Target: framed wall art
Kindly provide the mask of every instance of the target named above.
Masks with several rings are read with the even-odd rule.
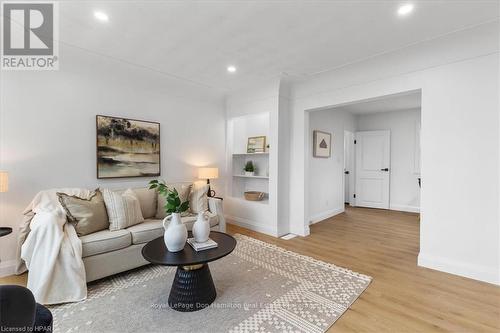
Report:
[[[96,124],[97,178],[101,179],[110,178],[141,177],[152,177],[159,176],[161,168],[160,163],[160,123],[140,120],[99,115],[96,115]]]
[[[255,137],[249,137],[247,143],[247,153],[264,153],[266,148],[266,136],[257,136]]]
[[[313,130],[313,156],[319,158],[329,158],[331,155],[331,133],[329,133],[317,130]]]

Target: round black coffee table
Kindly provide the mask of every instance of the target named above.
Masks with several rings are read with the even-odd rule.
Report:
[[[168,300],[168,305],[175,310],[185,312],[190,312],[200,310],[210,305],[216,299],[216,291],[208,265],[208,262],[214,261],[223,257],[231,253],[234,249],[236,245],[236,240],[231,236],[223,232],[210,231],[210,238],[218,244],[217,248],[210,249],[197,252],[187,243],[182,251],[173,253],[168,251],[165,245],[163,237],[156,238],[145,245],[142,250],[142,254],[145,259],[151,263],[169,266],[177,266],[176,274],[173,282]],[[188,232],[188,237],[192,237],[192,233]]]

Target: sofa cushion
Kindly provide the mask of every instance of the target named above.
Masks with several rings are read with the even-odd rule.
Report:
[[[189,197],[189,209],[191,213],[196,214],[200,212],[204,212],[208,210],[208,199],[207,194],[209,185],[201,181],[199,181],[194,183],[191,189]]]
[[[86,257],[94,255],[113,251],[121,249],[131,245],[132,241],[131,233],[125,229],[115,231],[105,230],[100,231],[80,237],[82,244],[82,257]]]
[[[100,191],[97,188],[89,199],[82,198],[57,192],[58,199],[66,214],[68,221],[75,224],[74,225],[78,236],[82,236],[102,230],[109,229],[109,222],[103,197]]]
[[[103,188],[102,192],[109,220],[109,230],[113,231],[123,229],[141,222],[144,221],[141,210],[140,204],[136,194],[132,189],[128,189],[122,193]]]
[[[136,188],[132,189],[139,201],[142,214],[144,219],[154,218],[157,210],[157,191],[153,189],[145,188]]]
[[[126,229],[131,233],[132,237],[132,244],[140,244],[148,242],[156,238],[163,236],[164,232],[164,229],[162,224],[162,220],[154,219],[149,219],[141,223],[130,227]]]
[[[191,190],[192,184],[188,183],[174,183],[170,184],[167,184],[168,188],[174,188],[178,191],[180,200],[181,200],[181,203],[186,201],[189,200],[189,195]],[[156,219],[162,219],[166,217],[167,215],[164,208],[165,204],[166,204],[166,200],[164,196],[158,194],[157,203]]]

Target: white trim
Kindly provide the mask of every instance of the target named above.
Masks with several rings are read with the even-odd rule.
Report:
[[[8,261],[4,261],[0,262],[0,277],[10,276],[15,274],[16,262],[18,261],[14,260],[10,260]]]
[[[226,224],[232,224],[245,228],[255,231],[259,232],[276,237],[277,237],[277,235],[275,231],[271,228],[267,226],[263,225],[263,223],[261,223],[243,218],[226,215],[225,216],[226,220]]]
[[[287,234],[283,236],[279,237],[284,240],[288,240],[292,239],[299,236],[297,236],[297,235],[289,233],[290,234]]]
[[[345,208],[343,207],[339,208],[337,208],[323,212],[314,215],[309,218],[310,224],[314,224],[320,222],[324,220],[342,213],[345,211]]]
[[[390,210],[401,211],[407,212],[420,213],[420,207],[416,206],[402,205],[396,205],[390,204]]]
[[[498,268],[473,264],[465,262],[456,261],[440,257],[431,256],[423,253],[419,253],[418,258],[418,266],[424,267],[441,271],[448,273],[465,277],[490,283],[500,285],[500,274]]]

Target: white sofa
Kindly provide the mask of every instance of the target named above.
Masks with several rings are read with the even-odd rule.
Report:
[[[156,219],[151,213],[147,214],[143,208],[143,213],[145,221],[125,229],[115,231],[105,230],[100,231],[80,237],[82,244],[82,253],[83,261],[85,266],[87,283],[89,282],[118,273],[149,264],[142,256],[141,251],[143,246],[148,242],[164,234],[164,230],[161,219]],[[209,211],[208,213],[211,230],[213,230],[225,232],[226,226],[222,208],[222,200],[208,197],[208,203]],[[191,230],[192,226],[196,219],[195,215],[182,216],[182,222],[186,224],[187,229]],[[142,207],[154,205],[156,203],[145,202],[145,197],[139,195],[138,198]],[[175,187],[183,184],[181,183],[167,185]]]

